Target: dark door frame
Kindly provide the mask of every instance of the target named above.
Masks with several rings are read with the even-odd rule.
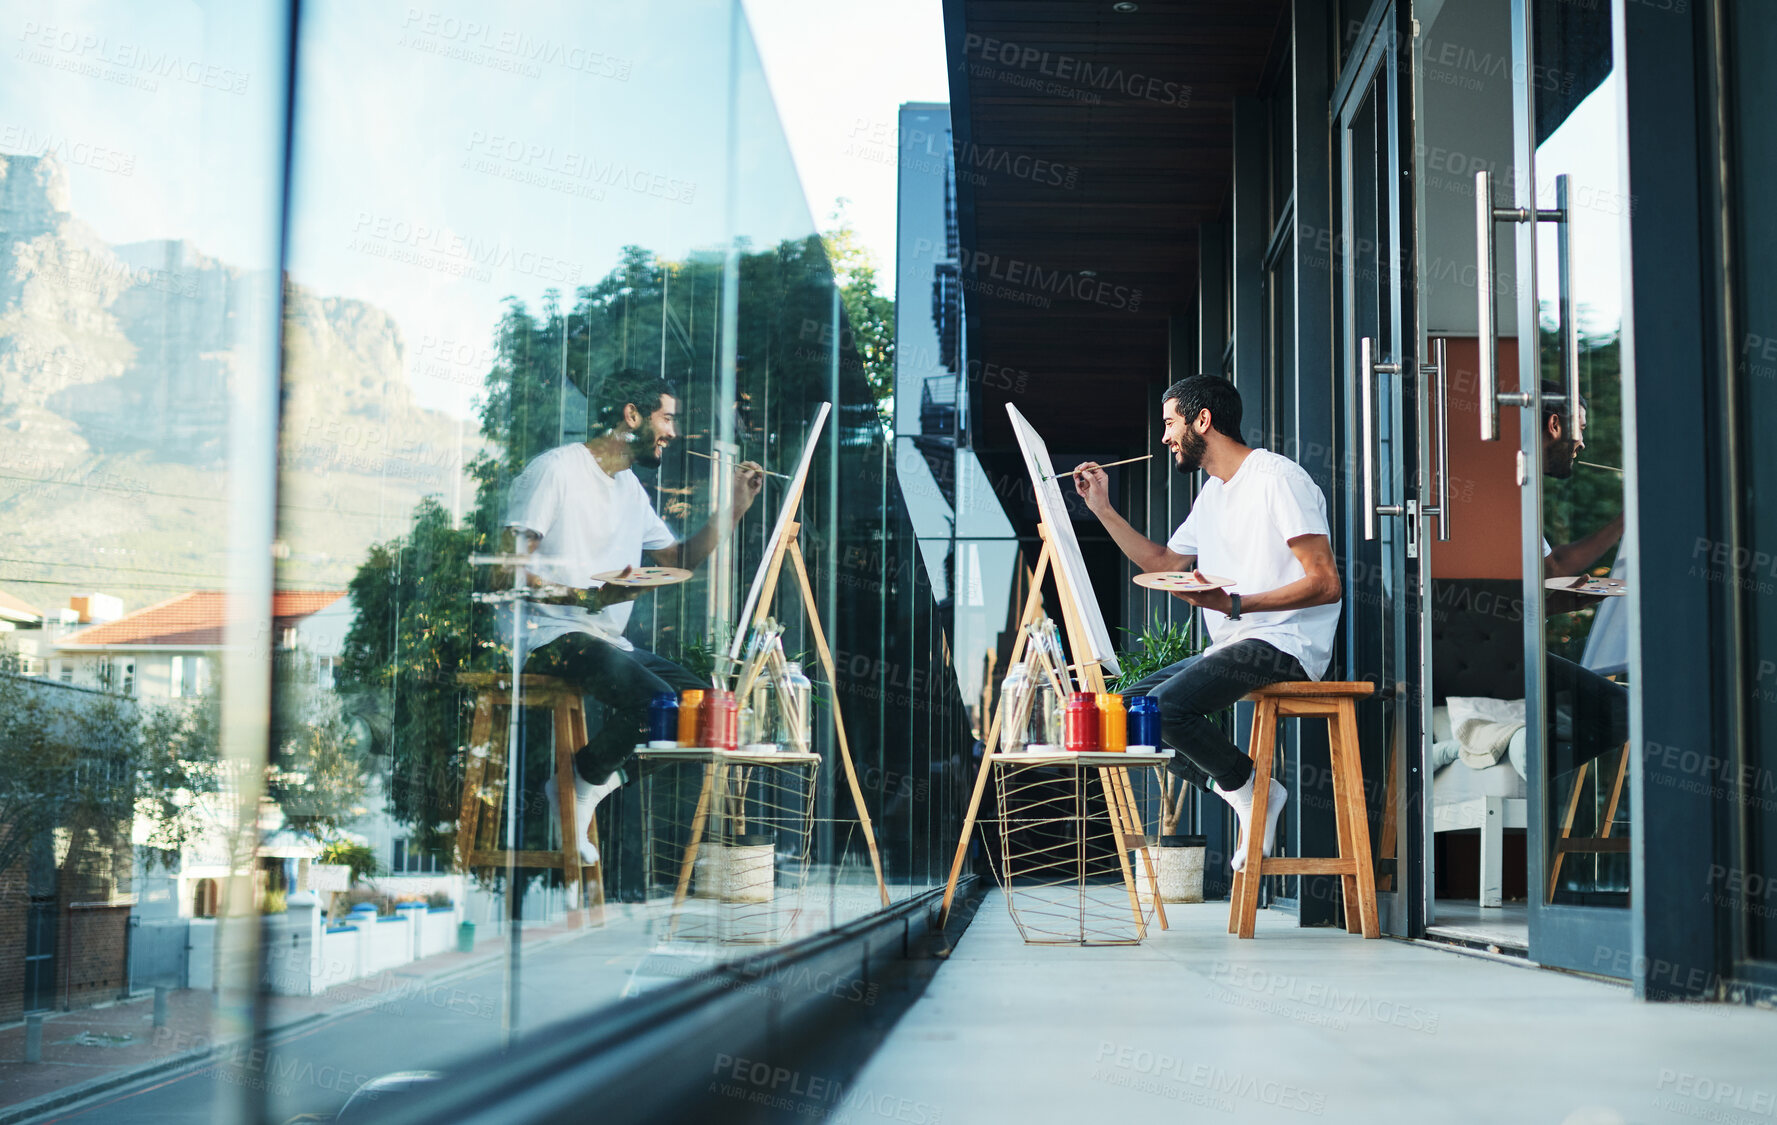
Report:
[[[1729,282],[1718,199],[1717,70],[1717,0],[1670,8],[1615,1],[1614,42],[1625,77],[1627,163],[1631,198],[1624,268],[1630,321],[1624,341],[1626,458],[1639,470],[1630,478],[1625,541],[1636,543],[1639,573],[1688,575],[1699,562],[1696,545],[1733,543],[1731,468],[1738,446],[1729,409],[1738,343],[1710,337],[1721,325]],[[1742,862],[1733,842],[1743,797],[1726,765],[1737,761],[1740,660],[1729,585],[1702,579],[1632,590],[1641,629],[1632,635],[1631,657],[1657,672],[1657,685],[1635,675],[1631,695],[1631,807],[1636,827],[1630,853],[1634,895],[1626,970],[1638,997],[1651,1000],[1746,999],[1777,987],[1777,965],[1737,960],[1740,919],[1718,876]]]
[[[1380,99],[1376,195],[1389,233],[1387,254],[1377,256],[1378,268],[1389,272],[1377,316],[1392,338],[1379,360],[1398,364],[1401,373],[1390,377],[1398,392],[1377,395],[1379,425],[1393,428],[1392,455],[1382,471],[1396,475],[1402,505],[1418,503],[1416,475],[1420,393],[1416,295],[1416,252],[1412,202],[1413,109],[1411,75],[1412,20],[1407,0],[1376,0],[1359,32],[1331,100],[1332,160],[1336,164],[1341,284],[1336,290],[1336,326],[1343,371],[1356,374],[1342,387],[1343,447],[1357,454],[1348,460],[1356,474],[1363,471],[1359,352],[1353,303],[1357,282],[1351,237],[1354,216],[1351,186],[1356,175],[1347,134],[1373,88]],[[1398,653],[1397,682],[1378,682],[1380,700],[1360,709],[1360,731],[1365,745],[1385,747],[1365,761],[1365,791],[1392,803],[1397,832],[1393,890],[1377,894],[1384,932],[1413,938],[1424,935],[1425,887],[1421,711],[1423,690],[1420,560],[1410,558],[1394,577],[1396,597],[1388,610]],[[1344,655],[1347,676],[1362,676],[1379,668],[1383,652],[1376,640],[1354,630],[1352,575],[1380,574],[1382,547],[1363,541],[1362,478],[1348,478],[1334,496],[1342,516],[1336,520],[1344,539],[1339,556],[1348,562]],[[1390,783],[1391,757],[1394,752],[1405,756],[1399,786]],[[1399,534],[1423,538],[1411,514],[1400,518]],[[1372,849],[1380,848],[1379,820],[1371,821]],[[1392,703],[1392,722],[1383,718]]]

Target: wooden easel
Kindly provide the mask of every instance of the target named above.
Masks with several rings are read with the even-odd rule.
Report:
[[[1101,766],[1099,776],[1117,845],[1117,851],[1138,934],[1146,934],[1136,879],[1127,854],[1132,848],[1141,854],[1161,929],[1169,928],[1158,888],[1157,871],[1144,835],[1127,769]],[[941,925],[946,923],[992,768],[1007,707],[1003,696],[993,716],[981,763],[947,881],[942,904]],[[1021,661],[1028,628],[1042,619],[1042,584],[1052,565],[1054,549],[1047,523],[1039,522],[1038,529],[1042,544],[1008,665]],[[1077,598],[1062,568],[1054,567],[1070,654],[1085,654],[1086,629]],[[1101,693],[1104,689],[1103,673],[1097,662],[1076,663],[1083,689]]]
[[[838,682],[834,661],[826,639],[799,542],[800,522],[790,521],[768,565],[763,591],[747,629],[759,628],[769,616],[786,555],[793,565],[817,651],[828,680],[841,761],[872,864],[883,907],[890,904],[872,824],[849,750],[849,745],[838,696]],[[675,895],[675,903],[682,901],[689,883],[714,792],[721,801],[727,794],[727,766],[713,762],[706,767],[691,831],[691,838],[683,858]]]

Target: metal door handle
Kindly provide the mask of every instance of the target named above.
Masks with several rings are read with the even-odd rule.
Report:
[[[1422,376],[1435,376],[1433,414],[1436,429],[1438,500],[1436,506],[1425,506],[1420,509],[1422,515],[1439,517],[1438,540],[1442,543],[1451,540],[1451,509],[1449,475],[1448,368],[1445,337],[1436,337],[1431,344],[1433,363],[1420,365]]]
[[[1565,173],[1555,176],[1555,219],[1557,223],[1558,271],[1558,315],[1562,330],[1562,344],[1566,390],[1562,395],[1543,397],[1545,401],[1552,399],[1566,407],[1568,436],[1571,437],[1581,395],[1580,386],[1579,339],[1572,272],[1571,226],[1569,204],[1569,176]]]
[[[1498,387],[1497,338],[1497,311],[1493,289],[1495,264],[1493,226],[1499,222],[1560,221],[1565,231],[1566,215],[1564,177],[1558,177],[1558,207],[1554,210],[1534,210],[1526,208],[1497,208],[1492,205],[1491,172],[1483,170],[1475,174],[1477,258],[1478,262],[1477,285],[1479,361],[1480,437],[1485,442],[1499,439],[1499,405],[1530,406],[1536,401],[1536,393],[1523,391],[1500,393]]]
[[[1361,396],[1362,430],[1364,538],[1372,542],[1377,536],[1377,515],[1401,515],[1404,511],[1403,505],[1377,505],[1374,500],[1379,489],[1377,443],[1375,376],[1379,374],[1398,374],[1401,369],[1399,363],[1379,363],[1374,361],[1375,341],[1367,336],[1360,339],[1360,361],[1359,380]]]

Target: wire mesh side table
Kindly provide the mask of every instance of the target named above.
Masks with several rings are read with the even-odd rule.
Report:
[[[1091,752],[996,753],[991,757],[1000,835],[999,881],[1012,917],[1027,944],[1139,944],[1153,920],[1166,927],[1164,907],[1159,904],[1148,824],[1158,829],[1163,797],[1159,774],[1173,753],[1168,747],[1157,753]]]
[[[801,910],[807,881],[820,756],[810,752],[639,747],[645,844],[644,863],[648,901],[671,901],[664,938],[672,940],[762,944],[779,942],[791,931]]]

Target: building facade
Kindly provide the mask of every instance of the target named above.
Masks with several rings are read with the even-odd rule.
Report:
[[[1770,44],[1772,12],[1755,3],[1361,0],[1180,7],[1116,4],[1088,29],[1049,20],[1043,12],[958,0],[946,4],[958,153],[1004,150],[1062,168],[1061,184],[1013,171],[959,182],[969,361],[1031,367],[1035,391],[1021,398],[974,387],[974,416],[991,420],[1011,400],[1081,458],[1156,452],[1160,393],[1173,378],[1222,373],[1242,391],[1247,442],[1298,460],[1328,495],[1345,592],[1335,677],[1372,681],[1380,691],[1362,719],[1365,775],[1386,932],[1506,950],[1542,964],[1628,980],[1648,999],[1745,999],[1769,996],[1772,791],[1761,643],[1771,615],[1758,530],[1770,491],[1752,428],[1767,385],[1770,299],[1756,190],[1772,147],[1758,46]],[[1323,741],[1306,731],[1286,748],[1292,786],[1284,846],[1304,855],[1332,840]],[[1138,528],[1161,540],[1188,512],[1194,485],[1154,463],[1126,470],[1114,487]],[[1336,880],[1275,879],[1272,903],[1314,926],[1336,918]],[[1097,591],[1106,613],[1132,624],[1183,613],[1109,578]],[[1115,576],[1128,566],[1088,520],[1078,528],[1097,572]],[[1005,471],[1008,435],[977,434],[989,471]],[[1227,843],[1211,801],[1202,826]]]

